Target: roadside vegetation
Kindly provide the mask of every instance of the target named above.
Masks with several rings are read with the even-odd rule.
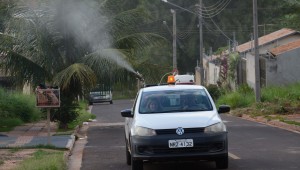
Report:
[[[37,121],[41,119],[41,111],[35,107],[35,97],[32,95],[25,95],[21,93],[18,92],[6,91],[0,88],[0,118],[1,116],[0,123],[0,131],[4,132],[12,130],[14,127],[22,124],[25,123]]]
[[[88,109],[88,103],[84,101],[81,101],[79,104],[78,116],[75,120],[68,124],[68,129],[74,129],[76,126],[84,124],[83,123],[83,122],[87,122],[92,120],[96,118],[96,115],[94,114],[92,114],[87,111]]]
[[[7,91],[3,89],[0,89],[0,132],[4,132],[12,130],[14,127],[19,126],[25,123],[38,121],[44,119],[45,119],[46,115],[45,111],[36,107],[35,104],[35,95],[27,95],[20,92],[14,91]],[[56,170],[54,169],[60,170],[67,169],[65,155],[64,151],[58,150],[55,147],[46,145],[39,145],[33,148],[35,151],[32,155],[28,156],[24,156],[25,160],[20,160],[20,155],[17,161],[22,161],[17,164],[16,170],[26,169],[35,170],[43,169]],[[76,107],[75,111],[77,115],[76,119],[67,124],[67,128],[62,129],[58,129],[57,135],[61,135],[72,134],[75,128],[83,124],[83,122],[90,121],[97,117],[93,114],[92,114],[87,111],[88,105],[86,101],[78,101],[78,107]],[[2,157],[0,160],[0,166],[4,166],[7,160],[11,160],[14,155],[18,155],[22,149],[14,148],[8,151],[10,152],[7,154],[12,156]]]
[[[220,96],[217,100],[217,105],[226,104],[230,105],[232,109],[231,114],[238,116],[242,116],[244,113],[252,117],[262,117],[268,120],[278,120],[286,123],[300,126],[300,123],[298,122],[286,120],[284,117],[291,114],[300,113],[300,84],[299,83],[286,86],[275,86],[261,89],[261,102],[256,104],[255,100],[255,96],[253,90],[247,86],[241,86],[237,91],[231,92],[227,92],[224,89]]]
[[[17,166],[16,170],[25,170],[23,169],[38,170],[42,169],[49,170],[62,170],[67,169],[67,166],[64,160],[65,160],[64,151],[52,150],[44,150],[40,149],[36,151],[35,151],[32,156],[28,158],[21,162],[19,166]]]
[[[30,95],[24,94],[20,92],[14,91],[6,91],[0,88],[0,132],[6,132],[12,130],[14,127],[19,126],[25,123],[34,122],[38,121],[42,119],[45,119],[46,115],[45,111],[36,107],[35,105],[36,103],[34,95]],[[62,131],[73,130],[77,126],[82,124],[84,122],[92,120],[90,119],[95,119],[95,115],[91,114],[87,111],[87,106],[88,108],[87,102],[81,101],[78,106],[74,110],[75,114],[77,115],[75,119],[67,124],[67,128],[58,131]],[[58,114],[57,112],[52,114]]]

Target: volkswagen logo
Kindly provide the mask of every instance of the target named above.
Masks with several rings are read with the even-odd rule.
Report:
[[[179,127],[176,129],[176,133],[179,135],[183,135],[184,133],[184,129],[181,127]]]

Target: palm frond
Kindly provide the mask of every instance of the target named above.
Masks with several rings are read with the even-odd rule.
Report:
[[[5,74],[15,77],[17,81],[18,80],[22,82],[30,82],[39,83],[43,82],[51,77],[45,70],[44,68],[43,68],[38,64],[27,58],[26,57],[12,51],[10,51],[4,56],[3,57],[2,63],[1,65],[5,72]]]
[[[137,32],[137,25],[141,25],[147,21],[151,16],[147,13],[141,8],[136,8],[134,9],[133,9],[121,12],[114,16],[111,21],[112,22],[107,25],[111,25],[110,31],[113,37],[116,37],[118,40],[118,37],[123,37],[124,35],[131,34],[135,32]]]
[[[13,45],[14,45],[15,37],[14,37],[11,35],[10,35],[3,33],[0,32],[0,53],[5,53],[11,49],[12,49]]]
[[[53,82],[54,84],[59,86],[64,90],[68,89],[69,90],[74,90],[75,95],[76,94],[81,94],[84,87],[85,88],[89,88],[95,85],[96,83],[96,76],[92,70],[87,65],[80,63],[76,63],[71,65],[65,69],[61,71],[54,77]]]

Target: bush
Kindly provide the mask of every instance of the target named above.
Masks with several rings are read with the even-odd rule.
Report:
[[[253,94],[254,92],[252,88],[248,85],[246,84],[242,84],[244,85],[239,86],[237,92],[241,93],[242,94]]]
[[[61,98],[61,104],[60,108],[56,109],[53,109],[52,114],[51,112],[52,121],[58,121],[59,123],[59,127],[65,129],[69,128],[68,127],[68,123],[70,123],[75,120],[78,117],[79,113],[79,105],[78,101],[71,98],[67,96],[62,94],[60,100]]]
[[[250,106],[251,104],[255,102],[255,99],[253,94],[251,93],[246,94],[242,94],[237,92],[232,92],[234,93],[231,93],[221,96],[217,102],[217,105],[225,104],[230,105],[232,109],[237,108],[242,108]]]
[[[39,120],[41,116],[41,111],[37,108],[34,106],[36,105],[35,98],[34,96],[19,94],[20,93],[15,93],[11,95],[14,102],[13,101],[12,105],[14,108],[15,115],[25,122],[30,122]]]
[[[91,119],[95,119],[97,115],[89,113],[86,109],[87,103],[84,102],[80,102],[79,105],[80,106],[79,115],[75,120],[68,124],[68,128],[70,129],[74,129],[77,125],[82,125],[83,122],[86,122],[90,120]]]
[[[35,96],[31,95],[25,95],[21,93],[17,92],[7,92],[2,89],[0,89],[0,117],[5,119],[8,118],[18,118],[24,122],[29,122],[36,121],[40,119],[41,112],[35,105]]]
[[[207,89],[211,96],[214,100],[217,100],[221,95],[222,94],[220,88],[216,85],[212,85],[212,84],[208,86]]]
[[[0,119],[0,132],[6,132],[11,130],[15,127],[20,125],[24,123],[23,122],[21,119],[17,118],[7,118],[5,119]]]

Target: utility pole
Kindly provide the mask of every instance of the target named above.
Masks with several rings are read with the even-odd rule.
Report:
[[[228,52],[231,53],[231,40],[228,40]]]
[[[176,38],[177,40],[176,33],[177,35],[176,30],[176,11],[172,9],[171,8],[171,12],[173,16],[173,71],[177,71],[177,63],[176,48]]]
[[[198,13],[193,12],[189,10],[179,6],[173,3],[169,2],[167,1],[169,0],[160,0],[162,1],[176,7],[191,13],[197,15],[198,15],[199,25],[199,42],[200,40],[199,47],[199,62],[200,80],[200,85],[204,85],[204,73],[203,56],[203,41],[202,24],[202,5],[202,0],[199,0],[199,9]],[[197,62],[197,69],[198,67],[198,60]],[[173,42],[174,44],[174,41]]]
[[[234,31],[233,34],[233,52],[236,52],[236,35]]]
[[[199,20],[199,35],[200,47],[199,51],[200,55],[199,53],[200,58],[199,59],[200,75],[200,84],[203,85],[204,85],[204,74],[203,57],[203,39],[202,22],[202,0],[199,0],[199,10],[198,14]]]
[[[259,56],[258,39],[258,22],[257,5],[257,0],[253,0],[253,18],[254,36],[254,44],[255,62],[255,94],[256,102],[261,102],[260,79],[259,61]]]

